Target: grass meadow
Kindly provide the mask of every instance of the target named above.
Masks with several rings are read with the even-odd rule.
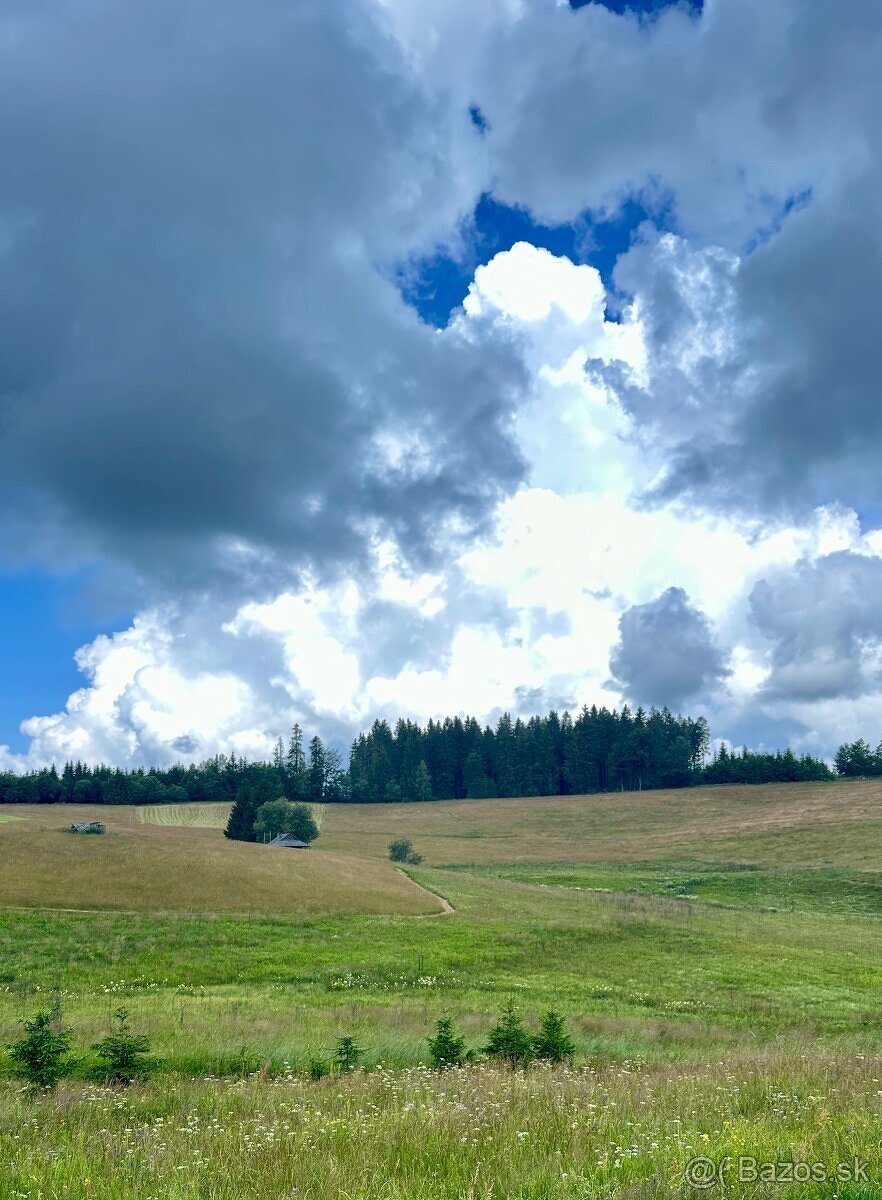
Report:
[[[167,826],[134,809],[12,808],[0,834],[0,1043],[16,1037],[21,1018],[58,999],[83,1060],[54,1096],[29,1098],[0,1057],[0,1196],[273,1198],[646,1197],[682,1195],[879,1197],[882,1193],[882,871],[882,785],[860,782],[541,799],[378,806],[328,806],[316,847],[304,853],[228,842],[206,816],[176,812]],[[571,1068],[511,1073],[483,1063],[440,1075],[428,1070],[426,1035],[447,1014],[476,1049],[506,1001],[513,1000],[531,1027],[552,1004],[564,1013],[578,1052]],[[104,1035],[121,1003],[162,1063],[150,1083],[114,1090],[91,1084],[88,1046]],[[731,1173],[711,1189],[692,1189],[682,1172],[695,1154],[806,1162],[825,1169],[858,1158],[866,1165],[854,1180],[742,1181]],[[364,1047],[363,1070],[314,1082],[305,1073],[310,1057],[327,1056],[344,1033]],[[385,859],[392,836],[410,837],[425,861],[403,874]],[[63,833],[69,821],[98,814],[109,823],[104,838]]]

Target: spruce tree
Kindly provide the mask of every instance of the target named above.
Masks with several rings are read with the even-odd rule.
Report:
[[[316,735],[310,742],[310,758],[308,776],[308,798],[313,801],[320,802],[324,799],[326,778],[326,759],[325,750],[320,737]]]
[[[260,803],[260,797],[252,786],[244,782],[238,790],[225,830],[225,837],[234,840],[255,841],[254,822]]]
[[[504,1061],[513,1069],[527,1066],[534,1056],[533,1040],[523,1025],[520,1017],[511,1000],[504,1008],[496,1025],[490,1034],[484,1049],[487,1055]]]
[[[418,765],[414,774],[413,795],[413,799],[417,801],[430,801],[432,798],[432,781],[425,761],[421,760]]]
[[[533,1040],[533,1051],[536,1058],[550,1062],[558,1063],[571,1059],[575,1051],[575,1045],[566,1033],[564,1019],[555,1009],[549,1009],[542,1020],[539,1034]]]
[[[447,1018],[441,1018],[436,1023],[436,1029],[435,1036],[428,1039],[429,1049],[433,1067],[437,1069],[443,1069],[461,1065],[464,1059],[465,1039],[456,1034],[451,1019]]]

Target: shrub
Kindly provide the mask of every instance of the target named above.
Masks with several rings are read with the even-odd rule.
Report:
[[[436,1023],[436,1031],[435,1036],[428,1039],[429,1048],[432,1064],[437,1070],[461,1065],[464,1059],[465,1039],[457,1035],[449,1018],[441,1018]]]
[[[257,810],[253,826],[256,837],[270,839],[282,833],[290,834],[302,841],[308,843],[315,839],[319,832],[309,805],[297,802],[291,802],[281,798],[263,803]]]
[[[314,1081],[318,1081],[329,1074],[331,1068],[329,1062],[324,1057],[318,1056],[312,1056],[308,1059],[307,1066],[307,1073],[310,1079]]]
[[[505,1061],[513,1069],[527,1066],[533,1057],[533,1040],[523,1025],[521,1019],[512,1002],[508,1001],[483,1050],[488,1056]]]
[[[70,1045],[70,1032],[58,1026],[59,1014],[57,1010],[53,1012],[39,1011],[31,1021],[24,1020],[25,1036],[17,1042],[9,1045],[8,1050],[17,1074],[26,1080],[32,1087],[50,1089],[55,1087],[60,1079],[70,1074],[77,1063],[69,1057]]]
[[[411,841],[405,838],[398,838],[389,844],[389,859],[394,862],[402,862],[414,865],[419,864],[422,860],[422,855],[414,851]]]
[[[347,1035],[337,1039],[334,1057],[334,1063],[339,1071],[349,1071],[355,1069],[361,1058],[363,1052],[352,1037]]]
[[[129,1028],[127,1010],[122,1007],[115,1010],[114,1015],[115,1028],[110,1034],[92,1047],[96,1052],[100,1061],[96,1074],[107,1083],[128,1084],[145,1077],[155,1068],[155,1062],[149,1059],[149,1041],[146,1036],[133,1034]]]
[[[533,1052],[536,1058],[554,1063],[558,1063],[571,1059],[575,1051],[575,1045],[566,1033],[564,1019],[555,1009],[549,1009],[542,1020],[539,1033],[533,1040]]]

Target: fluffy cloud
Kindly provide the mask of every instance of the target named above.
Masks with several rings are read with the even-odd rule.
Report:
[[[643,332],[636,317],[622,324],[607,321],[598,273],[521,244],[480,269],[458,322],[458,336],[478,344],[506,332],[529,372],[525,403],[516,423],[519,451],[531,465],[531,482],[499,505],[492,530],[478,541],[462,543],[454,560],[438,570],[415,568],[392,540],[371,540],[365,569],[335,582],[310,581],[265,599],[238,601],[220,597],[147,613],[127,632],[99,639],[79,656],[89,685],[71,698],[66,712],[26,723],[33,741],[28,763],[73,754],[135,763],[200,757],[226,748],[258,755],[295,720],[342,745],[376,716],[426,718],[465,710],[493,720],[504,708],[524,713],[591,703],[702,704],[720,734],[743,733],[749,714],[769,728],[807,737],[813,749],[830,750],[829,724],[787,707],[769,682],[792,649],[779,609],[788,579],[797,580],[807,606],[816,588],[811,569],[839,578],[842,559],[878,565],[876,541],[862,536],[855,514],[841,508],[821,509],[802,525],[771,525],[631,503],[631,486],[643,488],[657,470],[657,458],[633,433],[636,421],[584,363],[614,363],[636,379],[644,368]],[[795,610],[792,629],[816,627],[819,614]],[[842,637],[834,644],[854,657],[863,642]]]
[[[192,645],[183,654],[174,641],[181,635],[179,626],[169,614],[150,612],[138,617],[130,629],[109,637],[102,636],[78,652],[77,662],[88,684],[70,697],[65,712],[23,721],[23,730],[32,740],[27,758],[1,754],[8,765],[19,766],[70,759],[133,765],[195,759],[220,750],[257,757],[267,757],[272,744],[266,730],[273,727],[274,718],[242,675],[214,666],[202,669],[193,659]],[[217,663],[216,650],[210,657]]]
[[[764,686],[764,692],[772,698],[808,701],[844,697],[850,698],[877,691],[882,683],[882,608],[878,602],[882,586],[882,559],[842,550],[812,562],[802,561],[790,572],[780,571],[756,584],[750,595],[751,616],[757,627],[771,643],[772,670]]]

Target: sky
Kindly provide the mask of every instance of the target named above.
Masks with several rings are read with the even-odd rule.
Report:
[[[197,760],[220,751],[262,757],[295,722],[341,747],[376,718],[523,715],[590,704],[660,706],[707,717],[717,740],[831,755],[842,740],[882,738],[882,416],[877,347],[882,274],[881,9],[870,0],[839,7],[820,0],[568,3],[558,0],[306,0],[302,3],[145,0],[0,0],[0,769],[24,770],[70,757],[130,766]]]

